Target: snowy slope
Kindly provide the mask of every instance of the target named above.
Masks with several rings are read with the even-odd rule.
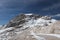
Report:
[[[47,16],[45,17],[45,16],[40,17],[40,16],[37,16],[32,14],[24,14],[23,16],[20,15],[19,16],[17,16],[17,18],[14,18],[15,19],[9,22],[9,24],[6,25],[11,26],[11,24],[14,24],[12,27],[7,27],[5,26],[5,28],[0,30],[0,40],[33,40],[33,38],[34,38],[34,40],[47,40],[45,37],[42,37],[42,36],[47,36],[48,35],[49,38],[51,36],[55,38],[56,37],[57,39],[60,39],[60,34],[58,34],[57,33],[55,34],[56,29],[54,30],[55,27],[54,24],[57,25],[55,24],[58,21],[54,19],[47,19],[47,18],[51,18]],[[38,35],[42,35],[42,36],[38,36]],[[23,22],[22,24],[21,22]],[[36,17],[36,20],[35,17]],[[53,31],[51,32],[51,31]],[[32,38],[32,37],[34,37]],[[24,39],[24,38],[26,38]],[[24,17],[23,16],[24,16]],[[22,17],[22,18],[21,18]],[[47,18],[46,18],[47,17]],[[19,24],[18,24],[19,23]],[[18,24],[18,25],[17,24]],[[54,26],[54,27],[53,27]],[[32,36],[31,36],[32,35]]]

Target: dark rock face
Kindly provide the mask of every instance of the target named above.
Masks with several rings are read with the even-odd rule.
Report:
[[[28,14],[27,15],[25,14],[21,14],[19,15],[18,15],[9,22],[6,27],[22,27],[24,23],[27,22],[32,19],[37,20],[39,18],[45,19],[46,20],[50,20],[52,18],[47,16],[42,16],[35,14],[30,14],[32,15]],[[21,25],[22,25],[22,26],[18,26]]]
[[[19,14],[21,15],[18,15],[9,22],[6,27],[14,27],[18,26],[19,28],[19,25],[24,23],[27,22],[29,22],[27,21],[32,19],[32,18],[36,20],[36,19],[41,17],[43,16],[33,14],[31,15]],[[26,20],[26,18],[27,18],[27,19]]]

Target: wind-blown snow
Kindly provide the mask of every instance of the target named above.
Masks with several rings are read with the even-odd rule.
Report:
[[[19,26],[23,26],[21,28],[14,28],[15,27],[5,28],[5,29],[1,29],[0,32],[1,35],[0,35],[0,40],[2,39],[2,40],[5,40],[4,38],[6,38],[6,40],[7,40],[7,38],[10,38],[8,36],[10,34],[9,32],[10,32],[10,30],[14,29],[14,31],[10,33],[12,33],[12,35],[16,35],[14,33],[19,34],[23,32],[23,30],[21,31],[21,29],[24,29],[28,27],[31,28],[33,27],[34,28],[34,27],[44,27],[48,25],[48,26],[56,22],[56,21],[55,19],[47,20],[47,19],[43,19],[43,18],[37,18],[37,19],[34,19],[34,18],[29,18],[29,17],[27,17],[25,19],[22,20],[27,20],[25,23],[19,25]],[[35,33],[33,31],[29,31],[31,33],[31,35],[33,35],[34,38],[36,38],[37,40],[47,40],[44,37],[38,36],[38,34]],[[54,36],[60,38],[60,35],[57,34],[39,34],[39,35],[48,35],[48,36]],[[28,16],[33,14],[24,14]],[[19,20],[18,22],[20,22]],[[6,36],[6,37],[4,37],[4,36]],[[4,38],[1,37],[4,37]],[[6,27],[6,25],[5,26]],[[13,32],[15,32],[13,33]],[[7,33],[5,34],[5,33]],[[5,35],[3,36],[3,35]],[[33,30],[33,29],[32,29]],[[6,37],[7,37],[7,38]]]
[[[24,14],[27,15],[33,15],[31,13],[29,14]]]
[[[43,37],[38,36],[32,31],[31,30],[31,35],[33,35],[35,39],[36,38],[38,40],[47,40]]]
[[[51,24],[56,22],[56,20],[55,19],[47,20],[40,18],[36,20],[34,19],[32,19],[25,23],[24,27],[30,27],[41,26],[51,25]],[[52,23],[49,23],[50,22]]]
[[[2,33],[8,30],[12,30],[13,28],[12,26],[11,28],[7,28],[2,30],[0,30],[0,33]]]
[[[42,33],[38,34],[35,35],[45,35],[50,36],[54,36],[58,38],[60,38],[60,34],[45,34]]]

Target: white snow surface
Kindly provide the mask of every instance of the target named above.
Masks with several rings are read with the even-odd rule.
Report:
[[[12,30],[14,28],[12,27],[8,28],[5,29],[1,30],[0,29],[0,33],[2,33],[8,30]]]
[[[47,40],[43,37],[38,36],[32,31],[31,30],[31,35],[34,35],[32,36],[38,40]]]
[[[40,18],[36,20],[34,19],[32,19],[25,23],[24,27],[30,27],[41,26],[50,25],[56,22],[56,20],[55,19],[47,20]],[[50,22],[52,23],[49,23]]]
[[[35,39],[36,38],[38,40],[47,40],[43,37],[37,36],[38,35],[42,35],[53,36],[59,38],[60,38],[60,34],[45,34],[41,33],[37,34],[32,31],[30,31],[31,35],[33,35]]]
[[[34,15],[31,13],[27,14],[24,15]]]
[[[60,38],[60,34],[45,34],[42,33],[38,34],[35,35],[45,35],[50,36],[54,36],[58,38]]]
[[[51,19],[51,20],[45,20],[45,19],[39,18],[35,20],[35,19],[28,20],[28,18],[25,19],[28,20],[28,22],[24,23],[23,28],[27,28],[27,27],[37,27],[37,26],[41,26],[42,27],[42,26],[45,26],[47,24],[50,25],[56,22],[56,21],[55,19]],[[37,36],[37,34],[35,34],[33,31],[31,31],[31,35],[33,35],[34,38],[36,38],[37,40],[47,40],[44,37]],[[13,29],[13,27],[8,28],[0,30],[0,34],[7,31],[7,30],[12,30]],[[60,38],[60,35],[57,34],[39,34],[39,35],[49,35],[49,36],[56,36],[57,37]],[[25,15],[32,15],[32,14],[25,14]],[[16,33],[19,34],[20,33],[20,31]],[[4,38],[1,38],[1,39],[4,39]],[[51,22],[50,24],[49,22]],[[8,33],[7,34],[8,34]],[[0,35],[1,36],[1,35]],[[7,39],[7,38],[6,39]]]

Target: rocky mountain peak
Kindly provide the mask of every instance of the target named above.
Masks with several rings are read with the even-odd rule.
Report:
[[[53,19],[49,16],[43,16],[35,14],[21,14],[19,15],[18,15],[14,18],[10,20],[8,24],[3,27],[0,27],[0,40],[60,40],[60,34],[59,36],[60,32],[60,21],[58,21],[54,19]]]
[[[21,14],[19,15],[18,15],[10,21],[7,25],[7,27],[12,27],[17,26],[26,22],[27,22],[32,19],[36,20],[37,19],[43,16],[32,14]]]

